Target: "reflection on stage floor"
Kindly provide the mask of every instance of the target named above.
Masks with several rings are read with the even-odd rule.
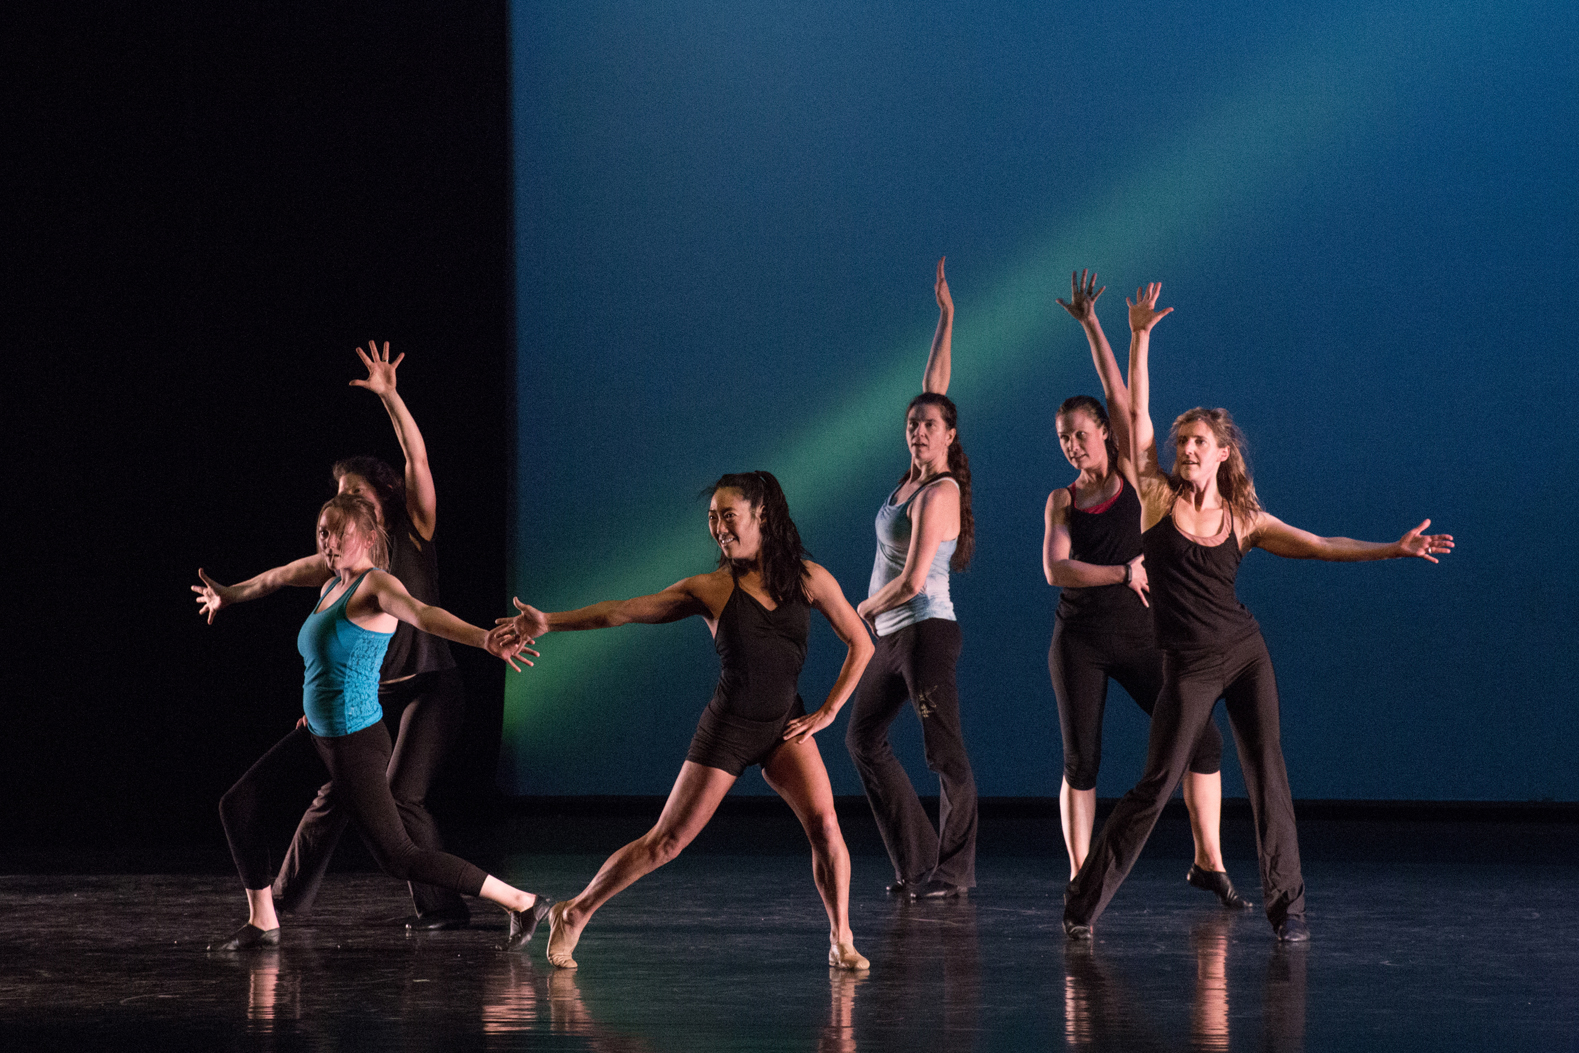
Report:
[[[595,918],[577,951],[579,971],[556,972],[542,958],[546,927],[525,956],[502,953],[503,915],[479,902],[472,929],[410,936],[392,920],[407,910],[403,886],[371,872],[333,875],[313,915],[290,924],[277,951],[206,953],[205,943],[241,923],[245,903],[232,875],[0,876],[0,1049],[404,1049],[921,1051],[1008,1050],[1231,1050],[1574,1049],[1579,1022],[1579,867],[1314,861],[1307,867],[1312,942],[1279,947],[1260,913],[1227,914],[1183,882],[1184,860],[1144,858],[1097,927],[1094,943],[1068,944],[1060,930],[1061,856],[984,856],[976,893],[957,901],[913,903],[885,897],[886,859],[865,852],[854,859],[852,907],[858,947],[873,961],[869,974],[843,974],[826,968],[826,923],[810,877],[809,857],[689,853],[620,896]],[[501,856],[502,877],[558,898],[578,890],[602,855]],[[1256,886],[1253,863],[1230,863],[1241,889]]]

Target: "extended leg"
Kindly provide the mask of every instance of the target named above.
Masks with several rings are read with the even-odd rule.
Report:
[[[393,687],[402,691],[381,691],[381,701],[385,695],[409,697],[400,714],[399,728],[388,770],[388,782],[403,824],[412,841],[424,849],[443,850],[443,842],[436,825],[426,806],[426,796],[460,730],[464,715],[464,695],[459,671],[453,669],[421,674]],[[447,926],[465,923],[469,911],[460,896],[447,888],[413,882],[410,887],[418,919],[430,918]],[[393,711],[386,702],[386,713]]]
[[[640,838],[624,846],[609,857],[585,889],[574,898],[555,904],[551,915],[553,926],[547,954],[551,964],[565,968],[577,967],[571,954],[587,921],[608,900],[635,881],[675,858],[703,829],[737,778],[728,772],[685,761],[656,825]]]
[[[1101,733],[1109,675],[1099,642],[1078,633],[1070,633],[1061,622],[1055,629],[1048,655],[1049,671],[1056,699],[1064,759],[1059,799],[1061,824],[1070,863],[1070,877],[1077,873],[1089,851],[1096,805],[1096,784],[1101,755]],[[1148,714],[1155,699],[1155,685],[1147,705]]]
[[[978,823],[976,786],[961,727],[955,669],[960,650],[960,629],[954,620],[927,619],[912,627],[917,630],[914,647],[909,651],[905,677],[921,723],[927,767],[940,778],[940,801],[936,864],[930,881],[956,889],[975,887],[974,862]],[[921,840],[921,830],[917,830],[912,839]]]
[[[860,777],[899,883],[916,884],[926,881],[937,862],[937,836],[904,767],[893,753],[887,731],[906,700],[908,688],[892,665],[899,638],[911,633],[912,626],[878,640],[876,652],[865,670],[852,703],[845,744]]]

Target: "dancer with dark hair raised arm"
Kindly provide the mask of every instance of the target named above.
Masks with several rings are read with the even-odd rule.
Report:
[[[1265,911],[1279,941],[1298,942],[1309,938],[1292,799],[1280,742],[1279,699],[1271,661],[1257,624],[1235,595],[1235,580],[1243,554],[1256,547],[1287,558],[1358,561],[1413,557],[1433,562],[1453,548],[1452,535],[1424,533],[1429,519],[1389,544],[1319,536],[1288,525],[1262,509],[1246,464],[1244,438],[1226,410],[1197,408],[1178,416],[1170,433],[1176,456],[1172,474],[1161,471],[1149,408],[1149,334],[1156,321],[1173,310],[1155,308],[1161,286],[1153,282],[1130,303],[1132,444],[1143,506],[1143,544],[1158,643],[1164,652],[1164,683],[1153,711],[1145,774],[1114,809],[1066,892],[1063,925],[1071,939],[1090,939],[1091,928],[1133,866],[1167,800],[1182,777],[1219,697],[1225,701],[1254,817]]]
[[[308,789],[326,768],[339,805],[357,824],[380,866],[392,875],[491,900],[509,912],[508,949],[523,949],[549,906],[547,900],[508,885],[460,858],[414,844],[405,831],[386,777],[392,747],[378,700],[377,674],[398,620],[454,641],[483,648],[512,664],[526,643],[511,625],[485,631],[413,598],[396,578],[376,567],[387,560],[387,538],[371,502],[345,492],[325,503],[317,521],[318,551],[331,575],[297,637],[304,663],[303,715],[296,727],[254,764],[220,801],[220,814],[249,902],[249,921],[229,937],[210,945],[209,950],[246,950],[279,944],[280,927],[274,904],[266,816],[274,797],[296,786]]]
[[[1079,474],[1072,485],[1052,491],[1046,503],[1043,560],[1047,582],[1062,589],[1048,659],[1064,748],[1064,769],[1059,798],[1062,826],[1073,878],[1088,853],[1094,821],[1104,708],[1109,680],[1116,680],[1150,717],[1163,680],[1163,662],[1147,605],[1147,578],[1142,549],[1140,501],[1136,495],[1137,478],[1130,454],[1130,395],[1096,313],[1096,301],[1105,289],[1096,288],[1095,272],[1071,274],[1071,298],[1057,301],[1083,326],[1103,388],[1106,405],[1086,394],[1066,398],[1055,416],[1059,441],[1066,458]],[[1222,737],[1214,722],[1205,723],[1182,782],[1196,850],[1186,881],[1216,895],[1224,906],[1240,910],[1250,906],[1233,887],[1222,859],[1219,835]]]
[[[440,851],[444,844],[426,804],[426,796],[460,730],[466,709],[462,679],[446,640],[401,622],[390,642],[379,678],[379,702],[396,734],[387,777],[406,831],[416,844]],[[368,370],[368,378],[349,382],[377,394],[387,410],[405,457],[403,476],[377,457],[360,456],[343,459],[332,467],[338,492],[360,495],[372,503],[390,540],[387,568],[418,601],[440,603],[436,547],[437,497],[423,436],[397,389],[396,370],[406,355],[390,358],[389,344],[370,341],[368,352],[355,351]],[[290,914],[310,911],[349,816],[337,806],[333,783],[325,783],[302,818],[273,885],[277,908]],[[321,587],[331,576],[321,556],[315,553],[232,586],[219,585],[199,569],[202,584],[192,588],[209,623],[222,608],[268,595],[284,586]],[[470,917],[464,901],[451,890],[413,882],[410,887],[415,913],[404,922],[413,929],[451,929],[465,927]]]
[[[854,949],[848,914],[849,855],[838,822],[831,787],[813,735],[830,724],[851,693],[872,652],[872,643],[832,575],[808,559],[780,486],[769,472],[725,474],[712,486],[707,525],[720,550],[718,570],[684,579],[657,594],[546,614],[521,603],[513,625],[523,639],[548,632],[598,629],[630,623],[665,623],[696,615],[706,620],[721,661],[720,679],[657,823],[649,832],[613,853],[579,896],[553,905],[547,959],[559,968],[576,968],[573,952],[587,922],[608,900],[640,878],[675,858],[707,824],[725,795],[748,765],[760,764],[765,780],[793,810],[811,842],[814,878],[830,923],[829,966],[849,970],[865,970],[870,963]],[[822,613],[848,649],[842,668],[822,707],[806,715],[797,688],[813,607]]]
[[[910,401],[905,419],[911,463],[877,514],[877,553],[867,596],[856,609],[877,635],[877,651],[858,688],[846,739],[896,874],[888,892],[918,898],[956,897],[975,884],[974,862],[977,827],[977,791],[961,728],[955,669],[962,639],[949,593],[949,572],[964,570],[974,550],[969,463],[960,443],[956,407],[945,395],[950,382],[953,305],[941,258],[936,269],[935,294],[940,314],[924,374],[923,393]],[[888,742],[888,729],[908,698],[921,721],[926,764],[940,779],[940,817],[935,831],[907,774]]]

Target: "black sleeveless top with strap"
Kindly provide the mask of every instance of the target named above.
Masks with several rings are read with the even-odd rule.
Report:
[[[1171,512],[1142,536],[1158,645],[1169,650],[1197,650],[1230,645],[1259,629],[1254,618],[1237,597],[1234,584],[1242,557],[1231,513],[1225,510],[1226,527],[1217,538],[1197,539],[1178,530]]]
[[[721,661],[720,677],[711,704],[718,712],[752,721],[778,721],[796,704],[798,677],[806,655],[811,609],[802,596],[769,610],[737,583],[718,619],[714,644]]]
[[[401,514],[388,519],[387,525],[390,549],[388,572],[398,579],[414,598],[427,605],[440,605],[436,548],[432,539],[418,543],[412,539],[416,529],[407,516]],[[457,666],[447,640],[419,631],[401,620],[390,643],[380,674],[381,681],[401,679],[415,674],[451,669]]]
[[[1070,558],[1095,565],[1122,565],[1142,554],[1141,507],[1135,491],[1121,476],[1119,492],[1110,500],[1086,510],[1075,507],[1075,487],[1069,486],[1070,503],[1066,522],[1071,541]],[[1126,584],[1062,588],[1056,616],[1066,631],[1151,638],[1153,631],[1151,615],[1138,596]]]

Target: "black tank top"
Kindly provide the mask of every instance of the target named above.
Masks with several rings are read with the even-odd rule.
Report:
[[[798,676],[806,655],[810,608],[804,598],[798,597],[770,611],[737,583],[717,621],[714,646],[721,660],[720,676],[711,705],[718,711],[752,721],[777,721],[790,711],[797,697]]]
[[[436,549],[432,539],[422,542],[420,550],[412,538],[416,528],[404,514],[390,519],[387,524],[390,547],[390,564],[387,570],[402,583],[414,598],[425,604],[439,606],[439,596]],[[402,621],[398,623],[381,668],[380,679],[386,681],[404,678],[415,674],[456,668],[448,641],[416,629]]]
[[[1242,557],[1231,514],[1225,509],[1227,527],[1220,539],[1195,540],[1178,529],[1171,513],[1144,533],[1143,544],[1158,646],[1174,650],[1213,648],[1232,644],[1259,628],[1252,615],[1237,598],[1234,585]]]
[[[1071,499],[1067,517],[1072,559],[1096,565],[1122,565],[1142,554],[1141,506],[1134,490],[1121,476],[1119,492],[1109,501],[1085,511],[1075,507],[1075,487],[1068,487]],[[1056,616],[1067,631],[1149,637],[1153,636],[1152,617],[1138,596],[1125,584],[1062,588]]]

